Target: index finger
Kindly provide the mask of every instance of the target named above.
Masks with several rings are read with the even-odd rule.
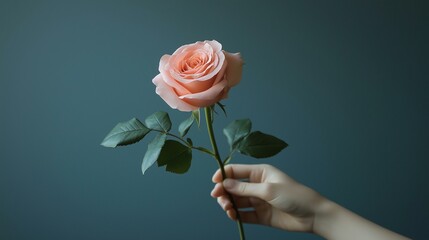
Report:
[[[264,167],[260,164],[256,165],[240,164],[230,164],[226,166],[225,165],[225,170],[227,177],[227,178],[240,179],[247,179],[255,181],[255,179],[259,179],[261,178]],[[221,170],[220,169],[215,172],[215,173],[212,178],[213,183],[218,183],[223,181]]]

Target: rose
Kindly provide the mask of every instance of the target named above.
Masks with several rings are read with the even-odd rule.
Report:
[[[159,65],[159,73],[152,81],[156,86],[156,92],[171,108],[183,111],[191,111],[203,107],[211,106],[222,99],[226,98],[230,88],[238,84],[241,79],[243,61],[239,53],[233,54],[222,50],[222,45],[215,40],[211,41],[198,42],[180,47],[171,55],[165,55],[161,57]]]

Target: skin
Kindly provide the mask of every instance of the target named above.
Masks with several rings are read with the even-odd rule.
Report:
[[[258,165],[251,165],[231,164],[225,167],[228,178],[223,182],[220,170],[213,175],[213,182],[216,183],[211,193],[212,197],[216,198],[219,204],[230,219],[236,220],[236,214],[228,197],[227,192],[232,195],[239,209],[246,208],[246,211],[239,210],[242,222],[265,225],[289,231],[314,233],[327,239],[335,240],[340,239],[395,240],[410,239],[386,229],[359,216],[324,197],[312,189],[297,182],[281,171],[272,166],[264,164]],[[248,181],[239,181],[244,179]]]

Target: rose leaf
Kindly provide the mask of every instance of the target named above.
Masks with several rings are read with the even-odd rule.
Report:
[[[148,148],[143,159],[142,166],[142,173],[144,174],[147,169],[151,166],[152,166],[155,161],[157,161],[158,158],[162,148],[163,147],[166,140],[166,134],[162,133],[160,133],[148,144]]]
[[[195,119],[193,115],[190,116],[190,117],[185,120],[180,124],[178,129],[179,131],[179,133],[182,138],[187,134]]]
[[[135,143],[143,139],[145,135],[149,133],[152,130],[148,128],[136,118],[134,118],[128,121],[118,123],[107,135],[102,142],[101,145],[105,147],[113,147],[127,145]]]
[[[189,146],[193,146],[193,143],[191,138],[187,138],[186,141],[191,145]]]
[[[162,148],[162,149],[157,161],[158,166],[166,166],[166,170],[173,173],[181,174],[186,173],[189,169],[191,165],[192,155],[192,150],[188,147],[184,145],[177,141],[171,140],[167,140]]]
[[[231,149],[232,150],[237,149],[236,148],[240,141],[250,133],[252,124],[250,120],[251,119],[243,119],[239,120],[236,120],[232,122],[227,126],[223,129],[223,132],[226,137]]]
[[[197,123],[198,127],[200,127],[200,116],[201,118],[200,113],[200,109],[199,109],[192,111],[192,115]]]
[[[171,121],[169,117],[168,113],[160,111],[158,112],[156,112],[145,119],[145,123],[147,127],[152,129],[160,131],[167,132],[171,129]]]
[[[217,102],[217,104],[221,109],[223,112],[226,118],[227,116],[226,107],[225,109],[226,105],[222,104],[221,102]]]
[[[238,147],[238,151],[242,154],[257,158],[265,158],[270,157],[275,155],[288,146],[288,144],[282,140],[275,137],[271,135],[266,134],[259,131],[256,131],[251,133],[242,140]]]

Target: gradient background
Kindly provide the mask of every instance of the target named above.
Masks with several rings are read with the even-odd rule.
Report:
[[[174,175],[154,166],[143,177],[140,167],[148,140],[129,147],[110,149],[99,146],[100,142],[116,123],[135,117],[142,119],[158,110],[169,111],[175,126],[189,115],[170,109],[155,93],[151,80],[157,73],[158,63],[162,54],[171,53],[181,45],[207,39],[216,39],[230,52],[241,52],[246,62],[243,79],[240,85],[232,90],[229,99],[223,102],[229,110],[229,118],[219,115],[215,125],[223,154],[227,150],[221,130],[230,120],[251,117],[255,129],[274,134],[288,142],[291,146],[274,158],[260,161],[236,155],[235,162],[272,164],[342,205],[379,224],[416,239],[427,238],[429,203],[429,108],[428,47],[429,5],[423,1],[142,1],[6,1],[0,1],[0,147],[0,239],[238,239],[236,225],[227,219],[215,201],[209,195],[212,187],[211,176],[216,168],[215,160],[196,152],[189,174]],[[246,225],[247,239],[322,239],[310,234],[285,232],[267,227]],[[190,130],[190,136],[200,145],[208,146],[205,128]]]

